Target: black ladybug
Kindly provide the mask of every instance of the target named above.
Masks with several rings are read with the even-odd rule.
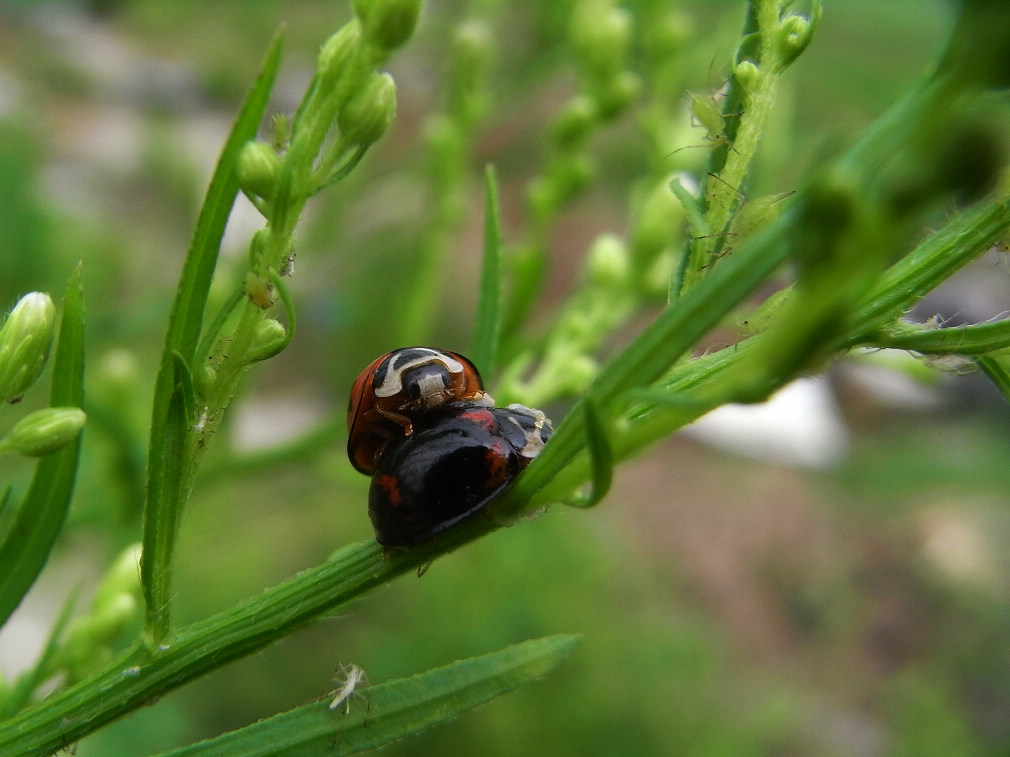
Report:
[[[550,423],[541,412],[519,405],[495,409],[472,403],[450,403],[432,424],[415,432],[385,452],[375,468],[369,494],[369,514],[379,543],[387,547],[415,545],[431,538],[481,511],[508,487],[520,471],[537,455],[552,431]]]

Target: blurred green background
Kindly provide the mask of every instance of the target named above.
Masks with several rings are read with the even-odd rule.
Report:
[[[437,561],[421,579],[410,575],[276,646],[184,688],[80,743],[77,755],[142,755],[216,734],[324,695],[338,663],[358,663],[375,683],[556,631],[585,635],[575,654],[548,678],[383,752],[394,755],[998,755],[1010,753],[1010,413],[977,376],[954,376],[906,394],[886,394],[887,374],[838,369],[823,381],[833,399],[826,411],[848,440],[844,456],[818,470],[737,456],[680,436],[620,469],[608,500],[590,512],[558,507]],[[54,560],[0,639],[0,669],[9,677],[28,664],[71,586],[89,586],[118,550],[138,538],[150,393],[173,290],[204,187],[233,114],[277,25],[286,24],[286,56],[272,110],[289,112],[302,96],[320,42],[350,16],[345,3],[319,0],[8,2],[0,5],[0,300],[6,308],[27,290],[60,292],[76,261],[83,260],[88,314],[87,427],[78,495]],[[546,125],[576,84],[563,48],[569,3],[430,2],[415,37],[390,64],[400,95],[397,122],[351,177],[310,203],[291,284],[299,314],[298,333],[288,352],[256,368],[206,463],[183,527],[177,584],[180,622],[198,619],[324,559],[340,545],[372,537],[365,507],[368,483],[345,460],[343,414],[349,385],[365,363],[396,345],[398,307],[411,284],[409,260],[431,212],[423,138],[427,117],[441,108],[445,39],[463,17],[486,19],[500,53],[487,111],[473,148],[471,204],[450,247],[432,343],[466,353],[478,276],[484,162],[494,161],[501,177],[505,238],[522,222],[522,189],[542,164]],[[925,71],[947,32],[951,9],[941,1],[829,2],[820,32],[785,80],[752,193],[788,192],[810,167],[851,140]],[[629,191],[648,158],[630,118],[596,139],[602,178],[566,212],[557,229],[543,317],[570,286],[578,260],[597,233],[624,229]],[[686,87],[701,94],[718,89],[743,16],[743,3],[696,1],[681,6],[692,31],[683,58]],[[980,321],[1010,307],[1007,263],[991,254],[957,279],[936,306]],[[243,200],[229,231],[216,297],[230,292],[258,217]],[[678,152],[670,167],[701,167],[706,148]],[[25,481],[23,462],[4,459],[1,480]],[[683,114],[684,145],[705,142]],[[322,443],[282,446],[316,428]],[[5,426],[21,415],[6,409]]]

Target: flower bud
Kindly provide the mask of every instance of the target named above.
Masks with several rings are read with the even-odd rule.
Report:
[[[288,333],[286,328],[276,320],[267,318],[260,321],[256,324],[251,344],[246,356],[247,362],[252,363],[270,358],[282,351],[288,342]]]
[[[618,288],[624,286],[628,280],[629,268],[628,251],[623,240],[612,234],[603,234],[594,241],[589,251],[587,266],[588,276],[592,283],[601,286]]]
[[[70,407],[50,407],[33,412],[21,419],[13,428],[6,439],[2,443],[3,448],[13,450],[30,457],[36,457],[49,454],[68,444],[78,435],[86,420],[86,415],[81,409]]]
[[[379,139],[388,128],[395,114],[396,106],[396,90],[394,81],[388,73],[373,72],[343,106],[338,116],[338,125],[344,138],[351,144],[368,145]]]
[[[129,594],[119,593],[99,608],[93,607],[89,614],[76,618],[68,625],[64,639],[52,662],[66,671],[67,678],[72,681],[79,680],[111,659],[113,652],[111,644],[127,630],[140,615],[140,605],[137,598]]]
[[[561,110],[554,123],[552,129],[553,139],[561,147],[573,146],[588,136],[597,121],[597,110],[595,101],[583,95],[577,95],[568,101]]]
[[[477,73],[487,72],[494,50],[494,34],[484,21],[468,20],[459,24],[454,30],[452,42],[455,65]]]
[[[39,377],[46,364],[53,339],[55,326],[55,309],[49,294],[33,292],[24,296],[13,309],[0,331],[0,400],[17,401]]]
[[[670,177],[666,177],[656,184],[642,199],[637,212],[632,234],[631,241],[636,261],[642,264],[652,260],[672,244],[676,238],[684,217],[684,209],[668,187]]]
[[[254,272],[250,271],[245,276],[244,286],[246,293],[250,300],[260,308],[265,310],[273,306],[276,300],[276,293],[275,288],[272,283],[260,276]]]
[[[420,0],[352,0],[352,8],[363,29],[366,40],[372,45],[382,50],[388,51],[400,47],[412,34],[417,22],[421,6]]]
[[[790,15],[781,22],[777,38],[781,59],[780,63],[781,69],[785,67],[804,51],[811,41],[815,27],[807,18],[797,15]]]
[[[574,12],[570,29],[570,37],[581,66],[591,78],[609,79],[623,68],[629,45],[632,25],[629,13],[624,9],[615,7],[601,0],[584,0],[577,5]]]
[[[96,589],[91,605],[94,611],[99,611],[107,605],[111,605],[117,595],[125,594],[139,598],[141,592],[139,566],[141,547],[140,543],[134,543],[122,551],[115,559],[105,573]]]
[[[761,73],[758,67],[752,61],[744,60],[736,64],[733,73],[734,79],[745,97],[749,97],[753,91],[757,88]]]
[[[599,363],[591,356],[579,353],[568,358],[565,364],[564,376],[558,380],[567,391],[577,395],[584,393],[600,371]]]
[[[237,175],[240,187],[247,194],[268,199],[272,196],[281,166],[280,158],[273,148],[265,143],[257,141],[248,141],[242,148],[238,157],[237,166]]]
[[[642,82],[638,75],[630,71],[621,71],[596,92],[597,103],[601,117],[606,118],[613,118],[625,110],[641,92]]]
[[[321,47],[317,65],[319,77],[331,83],[339,78],[348,70],[361,49],[362,35],[360,25],[352,21],[344,26],[328,38]]]

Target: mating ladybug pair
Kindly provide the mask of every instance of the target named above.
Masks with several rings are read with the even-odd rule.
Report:
[[[492,398],[485,392],[477,368],[462,355],[424,347],[397,349],[373,361],[359,376],[353,385],[348,410],[348,455],[356,470],[372,476],[369,498],[369,514],[379,543],[386,547],[414,545],[424,541],[483,510],[539,452],[553,431],[550,422],[541,411],[516,404],[497,409]]]

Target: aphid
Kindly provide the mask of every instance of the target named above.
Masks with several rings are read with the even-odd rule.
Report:
[[[338,682],[340,687],[334,693],[334,698],[328,706],[331,711],[336,710],[343,703],[345,716],[349,713],[351,698],[358,698],[366,701],[366,710],[368,706],[367,696],[356,690],[361,683],[367,686],[367,680],[364,670],[354,663],[340,666]]]

